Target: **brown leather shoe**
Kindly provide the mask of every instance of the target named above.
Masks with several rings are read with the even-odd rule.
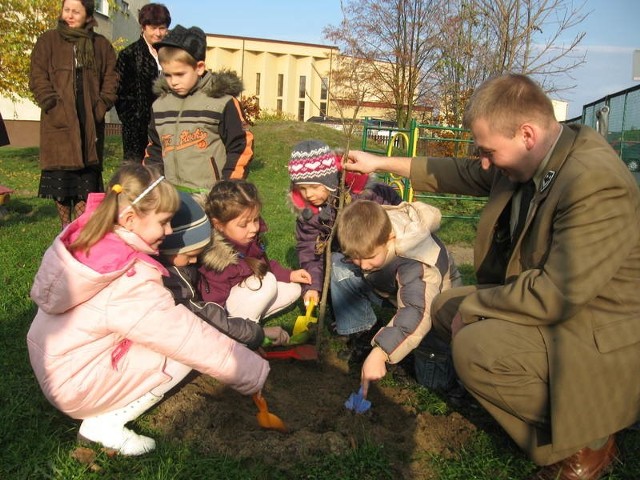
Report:
[[[618,452],[617,449],[614,435],[610,435],[604,446],[597,450],[593,450],[586,447],[560,462],[546,466],[539,470],[530,480],[598,480],[602,475],[610,470]]]

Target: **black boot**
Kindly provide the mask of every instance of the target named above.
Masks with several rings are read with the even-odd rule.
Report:
[[[347,360],[350,367],[360,367],[373,348],[371,342],[378,329],[372,328],[370,330],[349,335],[344,349],[338,353],[338,357],[343,360]]]

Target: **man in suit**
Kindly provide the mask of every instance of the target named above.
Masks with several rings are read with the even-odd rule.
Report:
[[[466,110],[463,123],[473,134],[478,158],[388,158],[352,150],[345,168],[362,172],[387,171],[409,177],[415,190],[489,197],[479,221],[474,256],[477,285],[448,290],[433,300],[432,317],[435,331],[451,339],[456,370],[465,386],[537,465],[543,466],[533,479],[596,480],[611,468],[617,452],[614,433],[634,423],[640,414],[640,305],[640,192],[634,178],[604,139],[591,128],[580,125],[560,125],[555,119],[552,103],[537,84],[524,75],[508,74],[489,79],[476,90]]]

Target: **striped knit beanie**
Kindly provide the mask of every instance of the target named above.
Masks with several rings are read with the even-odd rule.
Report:
[[[291,180],[294,184],[323,184],[328,190],[333,191],[337,189],[339,181],[338,170],[336,164],[336,155],[327,144],[316,140],[305,140],[294,146],[288,166],[288,169]]]
[[[159,248],[159,252],[164,255],[175,255],[185,253],[205,247],[210,243],[211,237],[211,227],[210,222],[201,205],[188,193],[179,190],[180,201],[181,200],[179,208],[171,220],[172,233],[166,236]]]

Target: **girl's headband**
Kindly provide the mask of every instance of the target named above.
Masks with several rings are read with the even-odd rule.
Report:
[[[125,213],[140,201],[152,190],[162,181],[166,178],[164,176],[160,176],[153,182],[142,192],[121,212],[118,217],[122,217]],[[118,184],[114,184],[111,190],[119,194],[122,190],[122,186]]]

